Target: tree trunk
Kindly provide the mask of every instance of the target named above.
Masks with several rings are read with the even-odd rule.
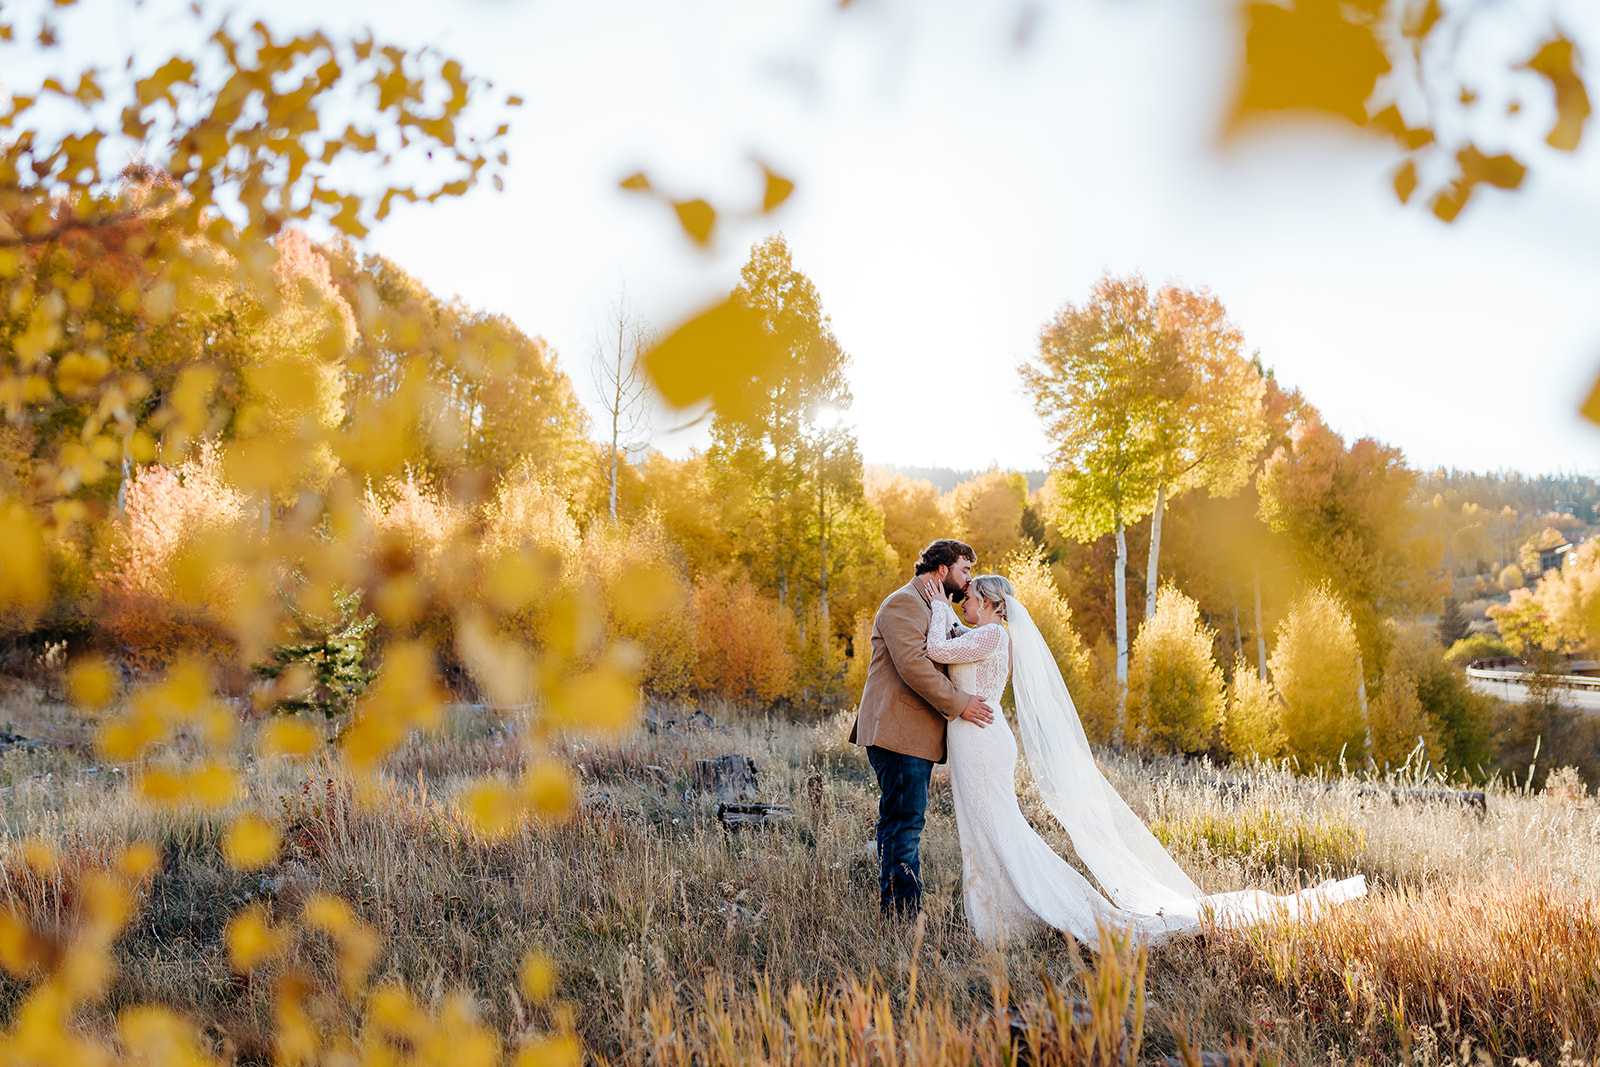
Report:
[[[1120,746],[1123,740],[1128,670],[1127,603],[1126,589],[1127,549],[1124,524],[1119,514],[1115,527],[1117,553],[1114,574],[1116,621],[1117,680],[1118,690],[1117,719],[1114,732],[1115,743]]]
[[[1260,679],[1264,682],[1268,679],[1267,660],[1262,619],[1262,610],[1259,567],[1257,563],[1253,560],[1254,614],[1258,659],[1258,671]]]
[[[1166,498],[1164,483],[1159,489],[1154,509],[1152,513],[1150,539],[1146,577],[1146,593],[1145,620],[1152,618],[1155,612],[1158,587],[1158,563],[1163,515]]]
[[[1232,601],[1233,615],[1236,643],[1236,657],[1242,661],[1243,652],[1242,641],[1242,633],[1239,608],[1231,577],[1230,576],[1229,586],[1230,600]]]
[[[825,492],[819,487],[819,527],[820,539],[819,596],[819,610],[821,635],[825,638],[830,632],[828,552],[829,542]]]

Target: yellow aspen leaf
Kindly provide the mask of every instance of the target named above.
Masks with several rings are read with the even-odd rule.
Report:
[[[404,988],[397,985],[386,985],[372,992],[367,1001],[367,1018],[392,1034],[414,1039],[420,1034],[425,1017],[422,1009]]]
[[[151,287],[144,295],[144,308],[151,321],[159,324],[164,323],[170,318],[176,299],[176,288],[171,280],[164,280]]]
[[[1561,151],[1574,151],[1580,144],[1584,126],[1591,112],[1591,106],[1584,83],[1576,71],[1576,56],[1574,44],[1563,36],[1544,43],[1521,68],[1537,72],[1549,81],[1554,92],[1557,117],[1547,137],[1547,143]]]
[[[183,799],[187,792],[186,784],[183,777],[163,769],[150,769],[142,776],[139,783],[140,794],[149,801],[160,804],[174,804]]]
[[[117,675],[105,660],[94,658],[84,658],[74,663],[67,673],[66,682],[69,697],[78,707],[90,710],[97,710],[106,706],[114,696],[117,688]]]
[[[730,298],[707,309],[674,330],[645,354],[643,361],[646,372],[663,399],[679,409],[709,401],[721,412],[735,419],[749,415],[753,409],[753,384],[769,373],[779,358],[778,348],[757,317],[736,299]]]
[[[210,671],[202,661],[191,658],[181,661],[170,669],[156,699],[164,703],[177,715],[188,716],[198,710],[212,692]]]
[[[700,198],[690,200],[672,202],[681,227],[695,243],[703,247],[710,243],[716,220],[716,211],[708,202]]]
[[[681,594],[680,584],[674,575],[665,568],[656,564],[634,564],[625,569],[611,591],[612,598],[616,611],[625,622],[635,625],[645,625],[659,618],[675,606]]]
[[[303,1003],[307,985],[304,979],[297,976],[287,976],[279,982],[274,1004],[274,1026],[273,1033],[276,1049],[275,1062],[286,1065],[311,1063],[315,1061],[320,1043],[316,1027],[306,1011]]]
[[[341,987],[347,997],[354,998],[364,985],[365,979],[381,949],[381,941],[373,930],[364,924],[356,923],[342,938],[339,956]]]
[[[762,165],[765,181],[762,210],[766,213],[770,213],[786,201],[796,188],[794,182],[778,174],[766,166]]]
[[[105,950],[99,945],[91,943],[86,940],[69,946],[55,979],[70,1000],[84,1000],[103,992],[113,970],[111,962]]]
[[[236,798],[240,787],[236,773],[231,769],[219,764],[208,764],[200,767],[188,776],[186,795],[202,806],[214,809],[224,806]]]
[[[319,739],[319,732],[310,724],[299,719],[277,718],[263,726],[259,735],[259,747],[262,754],[301,757],[308,755],[313,751]]]
[[[158,717],[148,714],[141,714],[136,711],[122,718],[103,723],[97,731],[96,742],[98,749],[105,758],[113,762],[126,762],[136,759],[151,745],[165,738],[170,730]]]
[[[457,648],[466,666],[483,686],[491,703],[501,707],[520,706],[530,700],[533,676],[533,670],[527,651],[514,641],[498,636],[481,616],[474,614],[459,620],[457,626]]]
[[[43,528],[31,510],[18,501],[0,505],[0,606],[31,608],[41,605],[47,600],[50,590],[50,566]]]
[[[84,878],[80,886],[85,905],[89,928],[105,934],[113,934],[122,929],[133,913],[133,902],[127,889],[120,881],[101,871],[96,871]]]
[[[354,927],[355,919],[347,903],[336,896],[319,893],[309,897],[302,908],[301,921],[306,926],[329,934],[337,938],[345,937]]]
[[[522,799],[515,790],[503,782],[485,781],[473,785],[467,792],[464,799],[465,809],[475,829],[486,837],[493,838],[502,837],[516,827],[525,811]]]
[[[527,803],[534,813],[547,820],[561,820],[569,816],[575,806],[576,796],[571,776],[564,766],[554,760],[543,760],[528,768],[523,777],[521,787]]]
[[[50,949],[47,943],[37,936],[25,919],[9,909],[0,911],[0,967],[15,978],[22,979],[30,977],[47,964],[50,954]]]
[[[625,191],[636,192],[650,192],[652,187],[646,174],[642,171],[636,172],[621,180],[619,187]]]
[[[188,1067],[201,1067],[211,1059],[202,1049],[199,1036],[190,1024],[166,1008],[153,1005],[139,1005],[124,1010],[118,1017],[118,1029],[121,1042],[136,1062]]]
[[[1417,170],[1414,161],[1407,159],[1394,174],[1393,182],[1397,197],[1402,204],[1407,203],[1417,186],[1418,182]]]
[[[353,769],[359,773],[370,773],[405,737],[405,725],[396,717],[370,709],[366,715],[355,722],[341,735],[340,744]]]
[[[592,735],[613,736],[623,733],[633,724],[638,704],[639,692],[633,681],[613,669],[602,667],[554,687],[547,695],[552,718],[567,729]]]
[[[154,460],[157,453],[156,444],[152,436],[141,429],[133,433],[129,439],[128,450],[131,459],[138,464],[148,464]]]
[[[558,574],[559,561],[550,554],[526,549],[498,555],[488,569],[484,585],[486,599],[497,610],[508,613],[525,608],[546,592]]]
[[[1600,378],[1597,377],[1580,409],[1582,416],[1592,422],[1600,424]]]
[[[551,997],[555,991],[556,975],[553,963],[545,953],[535,950],[530,952],[524,957],[519,973],[519,987],[524,998],[530,1003],[541,1003]]]
[[[236,817],[229,826],[222,841],[223,852],[230,865],[241,870],[254,870],[265,866],[277,857],[282,837],[276,827],[258,815],[248,813]]]
[[[574,1036],[563,1034],[536,1038],[524,1043],[519,1049],[513,1067],[579,1067],[582,1063],[582,1049]]]
[[[1295,0],[1291,7],[1267,2],[1250,2],[1246,8],[1247,28],[1242,85],[1229,126],[1236,129],[1242,122],[1267,111],[1300,110],[1340,116],[1361,127],[1368,123],[1366,103],[1379,79],[1391,66],[1371,27],[1347,17],[1347,10],[1335,0]]]
[[[230,965],[236,973],[246,973],[278,954],[287,941],[283,931],[274,927],[271,923],[266,909],[261,904],[255,904],[234,915],[226,926],[225,939],[228,946]]]
[[[120,873],[125,880],[131,882],[141,882],[154,872],[160,861],[160,853],[155,846],[147,842],[137,842],[124,849],[118,864]]]
[[[39,876],[52,877],[58,872],[59,854],[53,842],[40,838],[31,838],[22,845],[21,853],[24,863]]]

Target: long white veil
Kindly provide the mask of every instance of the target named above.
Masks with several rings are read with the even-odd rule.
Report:
[[[1194,915],[1207,910],[1223,921],[1248,921],[1273,913],[1301,914],[1303,905],[1315,906],[1350,899],[1365,893],[1364,879],[1359,876],[1279,898],[1256,890],[1206,896],[1180,868],[1097,768],[1074,705],[1053,655],[1023,604],[1008,594],[1005,599],[1012,649],[1012,680],[1018,723],[1030,771],[1048,808],[1071,837],[1076,852],[1117,907],[1146,915]]]
[[[1176,899],[1196,902],[1203,895],[1101,773],[1095,762],[1074,705],[1052,653],[1025,607],[1014,596],[1005,597],[1012,648],[1012,683],[1020,732],[1031,773],[1047,807],[1071,837],[1075,851],[1116,906],[1149,915],[1170,907]]]

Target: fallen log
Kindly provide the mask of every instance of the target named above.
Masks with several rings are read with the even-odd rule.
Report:
[[[764,803],[738,804],[721,803],[717,809],[717,818],[726,827],[731,829],[775,827],[792,819],[792,808],[788,805]]]

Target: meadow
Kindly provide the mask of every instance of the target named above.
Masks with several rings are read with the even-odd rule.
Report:
[[[570,818],[485,839],[462,804],[463,789],[522,771],[524,718],[453,705],[441,730],[407,739],[364,790],[323,753],[300,759],[258,755],[252,728],[237,740],[248,793],[220,810],[157,809],[135,797],[126,768],[93,757],[85,716],[41,691],[13,687],[5,698],[9,732],[75,743],[9,748],[0,759],[0,908],[67,939],[82,916],[81,879],[136,841],[155,844],[159,857],[112,952],[114,977],[74,1023],[89,1038],[111,1035],[130,1005],[163,1004],[193,1023],[201,1046],[222,1062],[267,1062],[282,1051],[283,1020],[274,999],[282,974],[305,974],[317,990],[338,990],[351,946],[306,932],[265,965],[241,974],[230,961],[230,921],[241,909],[282,921],[335,894],[370,934],[362,992],[305,999],[323,1063],[335,1061],[341,1033],[368,1050],[382,1015],[401,1002],[446,1033],[451,1016],[468,1017],[490,1046],[543,1049],[526,1062],[573,1062],[578,1048],[525,1042],[531,1034],[572,1033],[590,1062],[668,1064],[1125,1062],[1229,1051],[1240,1063],[1590,1062],[1600,1055],[1600,813],[1575,775],[1557,772],[1539,795],[1490,783],[1485,809],[1410,796],[1440,786],[1413,768],[1379,781],[1099,753],[1103,769],[1204,889],[1288,888],[1355,872],[1367,876],[1371,896],[1309,924],[1220,932],[1145,950],[1112,938],[1090,947],[1053,934],[989,953],[970,939],[961,910],[959,848],[946,780],[936,778],[922,860],[929,890],[922,924],[887,926],[877,915],[872,840],[877,791],[863,754],[845,742],[848,712],[805,723],[724,704],[651,706],[642,725],[617,741],[557,740],[554,750],[575,769],[579,799]],[[727,829],[695,782],[695,760],[736,752],[755,760],[761,800],[789,805],[793,815],[772,829]],[[223,858],[223,827],[247,809],[279,828],[284,847],[266,868],[243,872]],[[35,978],[0,977],[0,1025],[10,1028]],[[1023,774],[1024,811],[1059,850],[1071,852]],[[389,1036],[390,1062],[430,1062],[424,1045]],[[553,989],[529,991],[528,953],[553,965]],[[471,1062],[459,1043],[437,1062]]]

